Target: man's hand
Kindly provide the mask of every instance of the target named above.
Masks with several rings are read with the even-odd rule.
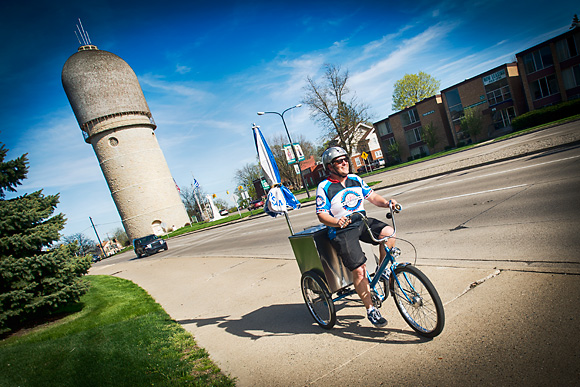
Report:
[[[351,222],[350,218],[345,217],[341,217],[338,221],[337,225],[339,226],[337,227],[343,228],[347,226]]]
[[[319,221],[324,224],[328,226],[333,227],[343,228],[347,226],[350,222],[350,219],[346,217],[342,217],[338,219],[332,216],[328,213],[323,212],[317,214]]]

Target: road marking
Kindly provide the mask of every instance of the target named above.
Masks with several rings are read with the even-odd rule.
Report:
[[[476,192],[453,196],[430,200],[421,202],[413,203],[409,205],[406,205],[406,207],[410,207],[414,205],[429,203],[434,202],[454,199],[464,197],[477,195],[506,190],[524,187],[529,186],[529,184],[523,184],[519,185],[500,188],[483,191]]]
[[[425,187],[421,187],[413,189],[407,192],[424,190],[443,186],[453,184],[464,182],[469,180],[478,179],[508,173],[530,168],[535,167],[541,166],[558,162],[566,161],[572,159],[578,158],[579,156],[572,156],[561,159],[549,161],[544,162],[535,164],[511,169],[487,174],[479,176],[476,176],[450,182],[441,183],[436,185]]]

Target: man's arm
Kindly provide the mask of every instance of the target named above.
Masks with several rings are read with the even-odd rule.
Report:
[[[389,201],[393,205],[397,204],[397,201],[393,199],[388,200],[384,198],[380,195],[373,191],[367,198],[368,201],[375,205],[379,207],[389,208]]]
[[[320,222],[328,226],[333,227],[343,228],[344,227],[350,223],[350,219],[346,218],[347,217],[342,217],[339,219],[335,218],[328,213],[326,212],[319,212],[321,213],[317,213],[318,218]]]

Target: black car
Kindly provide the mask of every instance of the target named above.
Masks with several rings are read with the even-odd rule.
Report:
[[[166,241],[153,234],[144,237],[138,238],[133,240],[133,245],[135,253],[139,259],[141,257],[144,255],[149,255],[157,252],[161,250],[167,250],[168,248]]]

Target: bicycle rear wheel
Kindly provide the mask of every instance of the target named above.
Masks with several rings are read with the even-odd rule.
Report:
[[[325,329],[331,329],[334,325],[336,321],[336,312],[332,298],[325,281],[321,277],[320,275],[313,271],[307,271],[302,275],[301,282],[301,287],[304,300],[311,315],[320,326]]]
[[[445,320],[443,305],[435,288],[428,278],[417,268],[411,265],[400,266],[395,269],[394,277],[391,281],[391,287],[396,305],[403,318],[409,325],[413,329],[422,336],[430,338],[437,336],[442,332]]]

